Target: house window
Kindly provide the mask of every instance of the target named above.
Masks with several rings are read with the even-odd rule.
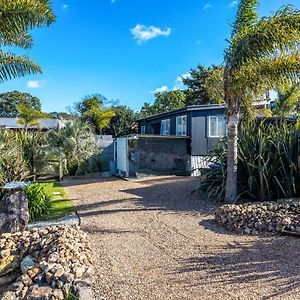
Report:
[[[225,136],[226,132],[226,121],[224,116],[210,116],[209,119],[209,137],[221,137]]]
[[[141,135],[146,134],[146,127],[147,126],[143,125],[141,127],[141,134],[143,134]]]
[[[170,119],[164,119],[166,120],[162,120],[161,123],[161,127],[160,134],[163,135],[170,135]]]
[[[186,136],[187,134],[187,117],[185,114],[184,116],[180,116],[176,118],[176,135],[179,136]]]

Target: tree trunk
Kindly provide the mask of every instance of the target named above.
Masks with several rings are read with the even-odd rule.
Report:
[[[228,138],[227,169],[226,188],[225,201],[229,203],[235,202],[237,195],[237,173],[238,153],[237,149],[238,137],[238,125],[239,117],[237,112],[228,115]]]
[[[225,102],[227,106],[227,121],[228,131],[227,166],[226,189],[225,197],[225,201],[229,203],[235,202],[237,195],[237,165],[238,159],[237,154],[238,133],[239,113],[239,102],[237,99],[233,99],[230,92],[230,88],[229,84],[230,78],[230,69],[226,66],[224,70],[224,86]]]

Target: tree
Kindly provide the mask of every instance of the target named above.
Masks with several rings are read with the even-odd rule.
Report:
[[[213,66],[206,68],[200,64],[196,69],[191,69],[189,76],[182,77],[182,82],[188,88],[184,91],[186,99],[186,105],[206,104],[213,103],[222,103],[224,100],[224,93],[222,73],[223,73],[223,68],[220,66]]]
[[[3,47],[20,47],[24,49],[28,49],[32,46],[33,41],[29,31],[36,27],[47,26],[54,22],[55,17],[51,8],[49,0],[18,0],[14,1],[0,0],[0,14],[1,18],[0,27],[0,45]],[[33,74],[41,71],[40,67],[26,56],[17,55],[10,52],[6,52],[0,48],[0,83],[16,77],[24,76],[28,74]]]
[[[126,135],[133,133],[132,127],[137,117],[137,116],[134,111],[130,108],[124,105],[120,105],[111,107],[111,108],[115,115],[111,120],[108,126],[108,132],[114,136],[115,137]]]
[[[80,118],[84,121],[91,123],[98,132],[102,135],[102,130],[108,126],[110,121],[115,114],[113,110],[105,107],[106,98],[99,94],[90,96],[86,96],[81,102],[75,104],[75,110],[80,114]]]
[[[155,100],[153,105],[146,103],[143,106],[140,113],[141,117],[146,117],[152,115],[161,113],[182,108],[185,107],[185,96],[183,92],[178,90],[173,90],[175,91],[169,91],[156,93],[155,96]]]
[[[17,91],[12,91],[14,92],[9,92],[0,94],[0,117],[10,117],[8,118],[18,117],[18,105],[22,104],[26,106],[26,107],[30,107],[36,110],[41,110],[41,103],[40,99],[28,93],[24,93]]]
[[[48,117],[48,114],[42,112],[42,111],[29,107],[24,104],[20,104],[17,106],[18,112],[18,121],[17,119],[18,124],[22,125],[26,129],[31,126],[39,125],[38,119],[40,118],[44,118]]]
[[[284,7],[271,16],[259,19],[256,10],[258,6],[258,0],[241,0],[239,4],[235,22],[234,22],[229,46],[225,52],[224,84],[225,100],[227,107],[228,139],[227,170],[225,201],[232,202],[236,200],[237,196],[237,160],[238,156],[237,149],[238,140],[237,131],[240,118],[240,110],[241,106],[252,106],[251,101],[254,95],[258,95],[269,88],[273,88],[285,82],[299,82],[300,68],[300,57],[299,53],[300,37],[300,12],[291,6]]]

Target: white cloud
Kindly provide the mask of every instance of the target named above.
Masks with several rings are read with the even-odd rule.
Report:
[[[31,80],[33,81],[28,81],[27,83],[27,87],[32,89],[36,89],[44,87],[46,82],[45,81],[35,80]]]
[[[69,6],[67,5],[69,4],[63,4],[62,7],[63,10],[67,10]]]
[[[230,8],[234,8],[232,7],[236,6],[237,2],[237,0],[233,0],[229,5]]]
[[[167,86],[163,86],[161,87],[156,89],[150,92],[151,93],[153,94],[160,93],[168,91],[168,87]]]
[[[168,37],[171,33],[172,32],[171,28],[167,28],[164,30],[158,27],[152,26],[148,26],[140,24],[137,24],[135,27],[130,30],[135,40],[136,40],[138,44],[142,44],[142,43],[160,36],[163,36]]]
[[[189,77],[190,76],[190,72],[186,72],[188,73],[184,73],[177,77],[175,82],[173,90],[179,90],[184,88],[183,82],[183,78],[185,79]]]
[[[203,10],[206,10],[212,7],[212,5],[208,3],[204,5]]]

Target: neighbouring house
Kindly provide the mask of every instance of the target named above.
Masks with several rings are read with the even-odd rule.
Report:
[[[45,118],[37,119],[38,125],[30,126],[27,128],[30,130],[37,130],[48,131],[54,129],[58,129],[58,130],[62,129],[66,126],[66,122],[70,122],[71,121],[67,121],[55,119]],[[18,122],[18,118],[0,118],[0,129],[2,128],[11,129],[15,130],[24,128],[24,126],[19,124]]]
[[[198,175],[201,169],[208,167],[208,161],[211,157],[211,151],[214,147],[226,133],[225,106],[217,105],[195,105],[138,120],[138,134],[117,138],[115,144],[115,158],[117,174],[127,177],[137,177],[148,174],[155,175],[160,174],[173,175]]]

